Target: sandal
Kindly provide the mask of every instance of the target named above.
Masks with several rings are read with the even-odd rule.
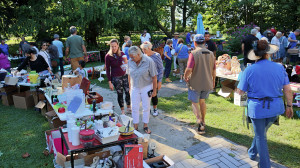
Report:
[[[151,134],[150,128],[149,130],[148,127],[144,127],[144,132],[148,134]]]

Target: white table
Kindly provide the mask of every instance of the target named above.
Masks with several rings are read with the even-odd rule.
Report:
[[[228,79],[238,81],[238,78],[239,74],[233,75],[226,75],[219,73],[217,73],[216,76],[217,77]]]
[[[97,109],[97,110],[94,114],[89,108],[85,108],[85,111],[81,111],[79,114],[78,112],[74,114],[74,116],[77,120],[77,118],[81,118],[87,116],[93,116],[93,115],[97,116],[104,115],[108,115],[109,113],[113,114],[113,110],[107,110],[101,109]],[[58,111],[53,108],[53,105],[51,99],[48,95],[44,94],[50,105],[52,106],[53,110],[54,110],[61,121],[66,121],[67,119],[67,114],[65,113],[58,113]],[[44,91],[43,87],[42,89],[41,87],[40,90]]]

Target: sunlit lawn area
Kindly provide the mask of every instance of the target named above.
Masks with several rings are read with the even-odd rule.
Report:
[[[205,136],[209,136],[220,135],[232,141],[250,148],[253,136],[252,130],[243,125],[242,116],[243,108],[238,106],[234,105],[232,100],[228,100],[215,94],[211,94],[207,102],[207,111],[206,120],[207,128]],[[272,125],[268,132],[268,142],[271,160],[272,159],[288,167],[300,167],[300,119],[296,117],[292,119],[288,119],[283,116],[280,116],[280,126]],[[174,117],[182,121],[184,121],[192,125],[195,125],[196,119],[192,111],[191,104],[187,98],[187,93],[177,95],[167,98],[159,98],[159,108],[165,111],[167,115]]]

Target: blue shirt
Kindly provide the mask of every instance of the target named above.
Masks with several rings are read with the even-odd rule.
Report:
[[[1,45],[3,44],[0,44],[0,48],[1,48],[5,55],[9,55],[8,51],[9,49],[8,45],[7,44]]]
[[[288,76],[283,66],[277,63],[266,60],[262,60],[246,68],[241,77],[241,79],[238,85],[238,89],[247,92],[248,100],[248,116],[251,118],[258,119],[274,117],[278,115],[283,114],[285,110],[283,101],[282,97],[283,95],[282,90],[284,85],[288,85],[289,81]],[[270,107],[268,110],[268,105],[269,101],[265,100],[265,106],[263,109],[263,100],[251,99],[252,98],[263,98],[265,97],[269,97],[273,98],[273,101],[270,101]]]
[[[163,53],[165,56],[165,52],[167,52],[167,54],[171,59],[172,57],[171,50],[169,45],[165,45]],[[166,59],[166,56],[163,57]]]
[[[130,57],[129,56],[128,49],[131,47],[124,47],[124,51],[123,51],[127,57],[127,59],[128,61]]]
[[[292,40],[296,40],[296,36],[292,31],[289,35],[289,36]],[[296,47],[297,43],[298,42],[290,42],[290,48],[292,48]]]
[[[62,42],[58,40],[54,40],[52,43],[53,45],[57,47],[59,54],[59,58],[62,58],[63,56],[63,50],[64,46]]]
[[[186,42],[188,45],[191,41],[190,40],[190,33],[187,33],[186,38]]]
[[[154,62],[156,66],[157,74],[157,80],[158,82],[162,82],[163,76],[163,68],[164,70],[162,59],[160,54],[155,52],[154,54],[150,56]]]
[[[173,49],[177,49],[176,48],[178,44],[177,45],[178,39],[173,38],[172,40],[173,42],[173,46],[172,44]]]
[[[179,54],[177,56],[178,59],[185,59],[189,57],[189,55],[188,50],[189,50],[187,46],[182,44],[179,44],[175,50],[175,53]]]

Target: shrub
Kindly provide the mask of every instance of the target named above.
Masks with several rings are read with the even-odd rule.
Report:
[[[242,41],[249,33],[250,35],[251,29],[252,29],[257,26],[252,23],[248,25],[244,25],[243,27],[237,27],[236,30],[231,29],[231,31],[227,32],[228,37],[229,36],[227,44],[228,44],[228,48],[231,52],[236,53],[240,53],[241,51],[241,47]]]

